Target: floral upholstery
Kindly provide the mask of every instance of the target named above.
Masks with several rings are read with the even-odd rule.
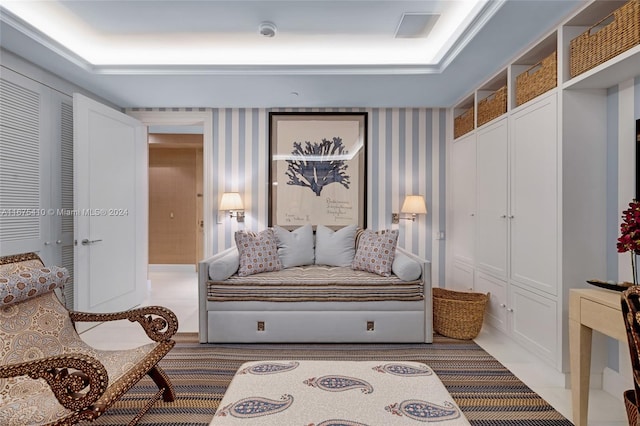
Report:
[[[95,407],[106,407],[124,392],[150,369],[172,346],[172,342],[168,348],[161,348],[166,342],[154,342],[134,349],[109,351],[95,349],[85,343],[76,332],[70,313],[62,304],[53,290],[67,281],[68,275],[64,268],[54,267],[46,268],[30,259],[27,264],[0,265],[0,294],[4,300],[0,302],[0,366],[12,365],[62,355],[87,355],[99,361],[106,368],[109,388],[95,403]],[[64,407],[58,400],[45,380],[22,375],[0,379],[0,425],[10,425],[72,423],[87,416],[79,417],[75,411]],[[94,418],[101,414],[101,410],[92,409]],[[130,378],[135,371],[133,383]],[[69,418],[74,420],[66,423]]]

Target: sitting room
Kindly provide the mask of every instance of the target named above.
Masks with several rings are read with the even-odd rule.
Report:
[[[0,323],[0,424],[23,424],[186,425],[410,425],[427,421],[445,425],[619,426],[636,423],[639,364],[633,338],[632,290],[637,284],[636,255],[640,253],[640,233],[635,234],[640,183],[640,0],[226,1],[7,1],[0,1],[0,292],[3,298]],[[114,375],[118,357],[135,359],[135,375]],[[47,320],[51,309],[63,320],[60,329]],[[30,403],[38,392],[46,393],[46,404]],[[152,350],[150,362],[134,357]]]

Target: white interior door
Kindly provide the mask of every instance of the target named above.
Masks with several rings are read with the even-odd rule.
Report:
[[[124,310],[141,303],[144,297],[147,277],[148,247],[147,216],[148,182],[147,138],[145,126],[137,120],[79,94],[74,94],[74,182],[75,240],[75,278],[74,307],[80,311],[103,312]]]

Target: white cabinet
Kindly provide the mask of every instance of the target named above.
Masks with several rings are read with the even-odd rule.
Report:
[[[557,157],[557,94],[552,92],[522,107],[512,114],[477,130],[476,151],[476,197],[477,201],[476,234],[475,291],[491,293],[486,314],[486,322],[508,334],[528,348],[551,362],[555,362],[557,351],[556,301],[553,296],[557,293],[558,234],[557,203],[558,188]],[[538,318],[539,314],[544,314],[545,318]]]
[[[0,171],[0,255],[5,255],[36,251],[46,264],[64,265],[61,249],[65,243],[62,233],[61,195],[65,184],[67,191],[73,191],[72,180],[63,184],[62,161],[62,139],[72,141],[72,135],[68,132],[71,124],[64,118],[70,115],[63,112],[63,105],[70,103],[70,98],[44,85],[3,67],[0,85]],[[66,241],[67,246],[73,241]]]
[[[510,142],[511,171],[510,176],[511,187],[510,196],[510,219],[511,247],[510,278],[528,287],[537,289],[553,295],[557,295],[558,279],[558,187],[560,183],[558,177],[557,94],[553,92],[527,105],[513,114],[510,118],[511,137]]]
[[[506,333],[508,328],[507,319],[507,282],[482,272],[478,271],[476,275],[475,286],[475,291],[483,293],[490,293],[488,304],[485,313],[485,323],[489,324],[494,327]]]
[[[507,253],[508,195],[508,144],[509,138],[507,116],[477,132],[476,151],[477,180],[476,185],[477,204],[476,219],[476,265],[478,269],[503,279],[507,279]]]
[[[556,300],[539,295],[512,284],[509,289],[509,299],[507,305],[507,313],[510,334],[517,341],[534,353],[551,363],[555,363],[560,349],[560,345],[558,340],[560,323],[559,322],[558,304]]]
[[[545,36],[523,49],[505,69],[490,77],[450,111],[454,115],[474,101],[485,97],[487,90],[506,84],[508,96],[507,109],[504,115],[474,129],[464,137],[475,138],[476,155],[475,220],[460,231],[455,220],[448,230],[450,237],[469,230],[471,225],[476,239],[474,256],[462,266],[459,246],[447,255],[448,276],[446,285],[463,289],[464,281],[472,281],[475,291],[491,293],[485,323],[500,330],[561,371],[568,372],[568,294],[570,289],[584,287],[585,281],[593,277],[616,279],[629,268],[615,252],[615,231],[619,226],[619,213],[633,196],[633,177],[636,161],[633,129],[637,118],[633,108],[640,62],[640,45],[635,47],[575,77],[571,77],[569,71],[570,41],[618,7],[622,2],[595,0],[584,3],[575,14]],[[531,76],[539,71],[536,67],[544,58],[556,57],[556,73],[541,73],[536,77],[549,83],[547,91],[523,103],[517,101],[519,90],[533,88],[519,86],[518,77],[526,71]],[[451,166],[448,170],[448,181],[463,182],[466,171]],[[462,216],[463,212],[448,211],[447,219]],[[449,150],[453,150],[459,139],[450,141]],[[459,208],[458,202],[451,202],[447,209]]]
[[[474,266],[459,262],[453,262],[450,273],[450,278],[447,282],[447,287],[454,290],[467,292],[474,290]]]
[[[449,234],[450,249],[449,253],[453,262],[473,265],[475,256],[474,251],[475,213],[476,145],[475,134],[471,133],[452,142],[449,167],[456,172],[451,175],[450,193],[451,199],[450,206],[449,229],[456,230]]]

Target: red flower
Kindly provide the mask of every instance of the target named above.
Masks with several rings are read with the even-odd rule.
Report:
[[[620,226],[621,235],[618,239],[617,250],[620,253],[632,251],[636,254],[640,254],[640,201],[634,199],[629,205],[629,209],[623,211],[623,221]]]

